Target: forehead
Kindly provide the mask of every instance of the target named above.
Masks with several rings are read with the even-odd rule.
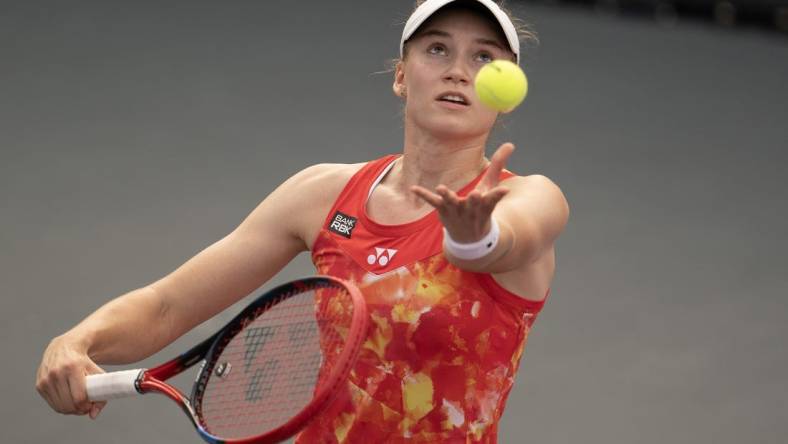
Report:
[[[509,47],[505,36],[499,24],[491,13],[474,9],[453,7],[449,6],[438,11],[423,24],[420,27],[413,37],[415,39],[430,31],[441,31],[446,32],[454,36],[469,36],[473,38],[481,38],[497,41],[502,48],[508,49]]]

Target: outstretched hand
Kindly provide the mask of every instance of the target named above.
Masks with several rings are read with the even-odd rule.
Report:
[[[454,240],[461,243],[471,243],[483,238],[491,229],[491,214],[498,203],[509,191],[506,187],[499,185],[499,177],[514,149],[514,145],[510,143],[504,143],[496,151],[490,160],[490,164],[485,174],[474,189],[462,198],[443,184],[437,186],[434,192],[417,185],[411,187],[412,192],[436,209],[443,225]]]

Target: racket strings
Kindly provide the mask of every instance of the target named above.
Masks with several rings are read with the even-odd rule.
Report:
[[[292,296],[285,295],[280,302],[261,309],[258,317],[244,321],[243,328],[232,337],[207,371],[211,372],[204,387],[200,408],[203,425],[209,433],[226,438],[232,438],[259,435],[283,424],[310,403],[321,384],[331,372],[335,362],[345,346],[346,337],[351,322],[353,305],[350,296],[344,289],[329,287],[303,290]]]

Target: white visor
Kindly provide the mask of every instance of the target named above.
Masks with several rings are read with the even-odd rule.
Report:
[[[455,0],[427,0],[415,10],[406,23],[403,32],[400,45],[400,57],[403,56],[405,42],[417,31],[419,27],[437,11]],[[475,0],[479,3],[485,6],[494,16],[500,25],[509,44],[511,50],[515,55],[517,63],[519,63],[520,57],[520,44],[516,28],[506,13],[495,3],[491,0]]]

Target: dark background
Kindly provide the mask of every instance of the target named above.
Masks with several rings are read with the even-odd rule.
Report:
[[[572,207],[571,220],[557,247],[558,266],[552,295],[534,329],[501,425],[501,443],[783,443],[786,436],[788,297],[786,216],[788,141],[788,39],[772,26],[731,26],[680,14],[670,20],[561,2],[510,3],[511,8],[538,31],[541,43],[525,49],[523,65],[532,84],[528,99],[495,133],[489,151],[508,140],[519,146],[509,166],[521,174],[545,174],[561,186]],[[34,390],[34,373],[46,344],[110,298],[156,280],[235,227],[275,186],[300,169],[317,162],[358,162],[402,149],[401,105],[391,92],[385,61],[397,55],[399,36],[412,5],[410,1],[313,1],[28,2],[0,0],[0,325],[3,376],[0,381],[0,442],[79,443],[198,442],[189,424],[163,396],[112,402],[97,421],[54,414]],[[142,364],[156,364],[210,333],[235,311],[229,310]],[[276,278],[277,282],[313,272],[304,254]]]

